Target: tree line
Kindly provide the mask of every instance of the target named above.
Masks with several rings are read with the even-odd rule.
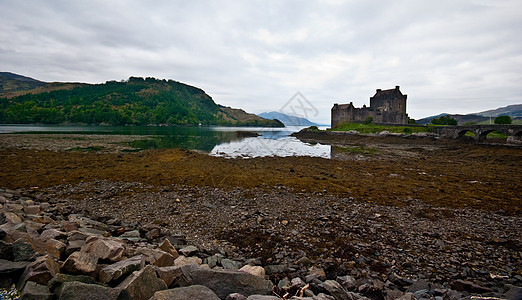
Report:
[[[171,80],[160,80],[150,77],[146,78],[132,77],[125,82],[109,81],[103,84],[97,84],[80,87],[69,90],[60,90],[37,94],[27,94],[9,99],[0,97],[0,123],[24,124],[33,123],[53,124],[68,123],[127,125],[167,124],[172,125],[225,125],[229,123],[217,114],[219,107],[206,93],[200,89]]]

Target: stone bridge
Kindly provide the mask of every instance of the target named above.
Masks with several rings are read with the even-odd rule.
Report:
[[[488,134],[494,131],[502,132],[508,136],[507,142],[522,143],[522,125],[462,125],[458,126],[436,126],[432,127],[433,132],[444,138],[460,138],[465,136],[468,131],[474,134],[474,138],[478,141],[485,140]]]

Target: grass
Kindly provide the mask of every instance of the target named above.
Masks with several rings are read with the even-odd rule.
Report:
[[[87,147],[76,147],[68,149],[68,151],[72,151],[87,152],[97,152],[102,150],[105,148],[102,146],[91,146]]]
[[[335,147],[336,150],[341,153],[360,154],[367,156],[369,156],[374,155],[377,151],[375,148],[362,146],[354,146],[352,147]]]
[[[508,137],[506,134],[499,131],[494,131],[490,133],[489,133],[486,138],[500,138],[504,139]],[[466,132],[465,136],[475,137],[475,133],[469,131],[467,132]]]
[[[343,123],[336,126],[332,129],[327,129],[333,131],[348,131],[353,130],[363,134],[373,133],[377,133],[385,131],[392,133],[404,133],[408,134],[420,132],[428,132],[428,127],[424,126],[400,126],[380,125],[372,124],[350,123]]]

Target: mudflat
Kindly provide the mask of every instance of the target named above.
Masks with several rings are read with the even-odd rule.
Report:
[[[115,218],[140,224],[153,223],[160,224],[170,231],[186,235],[189,240],[203,247],[221,247],[238,257],[260,257],[264,264],[294,263],[306,256],[332,274],[342,274],[387,276],[392,273],[444,283],[456,278],[472,278],[478,282],[486,282],[491,273],[519,286],[522,281],[522,243],[520,235],[522,231],[522,150],[518,147],[452,142],[396,142],[377,139],[354,145],[337,145],[331,152],[343,154],[343,159],[328,159],[307,157],[271,157],[248,159],[225,159],[193,151],[177,149],[122,152],[120,137],[94,136],[86,143],[85,136],[63,135],[0,135],[0,187],[19,190],[70,209],[100,218]]]

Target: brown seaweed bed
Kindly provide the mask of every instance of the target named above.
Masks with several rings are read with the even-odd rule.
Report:
[[[270,157],[250,159],[225,159],[196,152],[176,149],[123,153],[119,147],[121,141],[107,137],[93,138],[94,143],[78,145],[70,134],[64,139],[58,135],[45,139],[30,135],[0,135],[0,187],[23,190],[48,201],[102,218],[115,218],[140,224],[155,222],[203,247],[226,248],[233,257],[260,257],[265,264],[291,263],[306,257],[325,268],[329,274],[342,274],[386,276],[390,273],[444,283],[456,278],[473,278],[475,282],[487,284],[492,275],[519,286],[522,282],[521,202],[522,190],[522,152],[521,148],[498,145],[480,145],[457,142],[390,142],[383,140],[367,141],[354,150],[345,150],[347,156],[363,158],[338,160],[307,157]]]

